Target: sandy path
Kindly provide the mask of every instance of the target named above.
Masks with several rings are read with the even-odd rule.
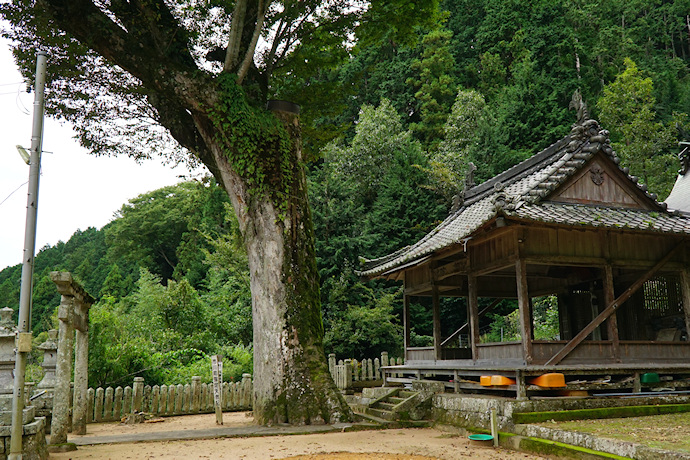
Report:
[[[235,438],[205,440],[160,442],[82,446],[77,452],[52,453],[50,459],[92,459],[96,460],[147,459],[231,459],[254,460],[281,459],[293,456],[339,452],[405,454],[396,459],[413,459],[412,454],[445,460],[469,458],[499,460],[535,460],[541,457],[506,450],[471,446],[465,437],[455,436],[436,429],[397,429],[391,430],[346,432],[287,436]],[[86,437],[148,431],[167,431],[215,427],[215,415],[204,415],[167,418],[161,423],[126,425],[113,423],[88,425]],[[224,415],[224,426],[252,424],[252,419],[241,413],[229,413]],[[341,457],[346,458],[388,459],[393,457],[372,455]],[[309,456],[308,458],[336,458],[328,456]],[[79,437],[70,435],[70,440]]]

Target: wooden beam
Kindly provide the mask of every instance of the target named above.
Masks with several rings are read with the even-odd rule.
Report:
[[[516,269],[517,291],[520,324],[523,356],[526,364],[532,363],[532,322],[530,312],[530,300],[528,292],[526,262],[523,260],[518,260],[515,265]]]
[[[647,281],[657,273],[680,249],[684,247],[684,241],[676,246],[653,267],[628,288],[625,292],[611,303],[606,308],[572,339],[557,353],[547,361],[545,365],[556,365],[570,353],[574,349],[597,327],[612,314],[642,286]]]
[[[432,270],[433,277],[438,281],[440,281],[451,276],[459,274],[463,275],[467,274],[468,268],[468,262],[466,258],[465,258],[442,265]]]
[[[469,327],[469,323],[466,322],[441,343],[441,347],[445,345],[459,334]],[[480,319],[487,313],[500,303],[504,299],[497,298],[489,305],[481,310],[478,314],[478,318]]]
[[[683,306],[686,328],[687,334],[690,334],[690,269],[684,268],[681,272],[680,283],[681,281],[681,289],[683,301]]]
[[[410,346],[410,333],[411,329],[410,318],[410,296],[406,295],[403,295],[403,317],[404,339],[405,363],[408,360],[407,351]]]
[[[472,275],[468,275],[468,317],[470,328],[470,343],[472,351],[472,356],[473,360],[478,360],[478,353],[477,346],[479,342],[479,326],[478,303],[477,280],[476,276]]]
[[[436,360],[442,360],[441,335],[440,303],[439,293],[438,289],[435,285],[432,289],[432,300],[433,322],[433,332],[434,354]]]
[[[619,336],[617,318],[615,310],[607,320],[607,332],[609,341],[612,343],[612,351],[613,357],[616,362],[621,362],[620,355]],[[604,275],[603,284],[605,305],[611,305],[615,299],[615,294],[613,276],[613,269],[608,263],[604,268]]]

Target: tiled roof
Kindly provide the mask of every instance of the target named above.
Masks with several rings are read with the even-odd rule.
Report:
[[[620,162],[610,145],[607,130],[601,130],[596,120],[588,119],[574,126],[570,134],[541,152],[493,178],[467,191],[462,206],[448,217],[437,227],[418,242],[381,258],[370,260],[365,260],[360,274],[364,276],[377,276],[462,241],[499,214],[519,219],[577,226],[619,228],[670,233],[690,234],[690,217],[668,212],[665,203],[658,203],[655,195],[647,192],[645,185],[637,185],[637,178],[628,174],[628,170],[619,166],[634,186],[646,195],[646,199],[655,211],[636,209],[558,203],[541,201],[577,172],[595,155],[601,151],[616,164]]]

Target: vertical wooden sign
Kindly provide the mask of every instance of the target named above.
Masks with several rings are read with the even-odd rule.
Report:
[[[214,355],[211,357],[212,363],[213,391],[214,399],[214,405],[216,417],[216,423],[219,425],[223,425],[222,403],[222,362],[219,355]]]

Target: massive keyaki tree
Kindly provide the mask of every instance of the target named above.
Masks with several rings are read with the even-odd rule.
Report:
[[[191,0],[17,0],[0,5],[2,14],[12,25],[4,34],[14,41],[17,61],[30,78],[37,49],[49,52],[48,113],[72,122],[82,144],[96,154],[125,153],[139,158],[160,154],[169,160],[203,163],[228,192],[238,219],[248,255],[253,306],[255,395],[254,416],[259,423],[312,423],[345,420],[352,414],[332,382],[327,368],[322,345],[323,335],[311,216],[308,203],[302,154],[299,117],[291,110],[267,111],[266,102],[275,89],[272,76],[278,73],[285,79],[298,78],[307,84],[311,81],[304,72],[323,72],[308,62],[326,62],[338,55],[345,57],[354,39],[390,33],[391,42],[409,32],[419,17],[431,21],[437,8],[436,2],[385,1],[333,0]]]

